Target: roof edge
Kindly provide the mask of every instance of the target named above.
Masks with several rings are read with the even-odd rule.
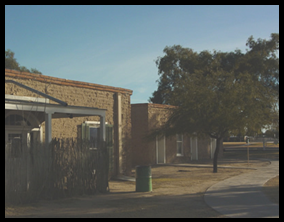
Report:
[[[166,108],[170,109],[173,108],[177,108],[177,106],[169,105],[165,104],[149,103],[137,103],[135,104],[131,104],[131,106],[147,106],[153,108]]]
[[[5,76],[10,77],[14,77],[22,79],[30,79],[42,82],[54,83],[54,84],[70,86],[92,89],[103,91],[115,92],[120,93],[124,93],[132,95],[133,91],[133,90],[116,87],[109,86],[86,82],[71,80],[56,77],[46,76],[48,75],[37,74],[26,72],[21,72],[16,70],[8,69],[5,68]]]

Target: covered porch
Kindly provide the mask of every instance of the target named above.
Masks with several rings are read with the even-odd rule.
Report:
[[[64,106],[60,104],[50,104],[48,99],[42,98],[29,97],[21,96],[5,95],[5,141],[9,143],[9,138],[13,139],[11,135],[15,135],[22,134],[22,140],[28,142],[31,132],[37,132],[41,135],[38,136],[42,139],[42,135],[39,131],[40,125],[45,121],[45,144],[49,144],[52,139],[52,119],[63,118],[70,118],[90,116],[100,116],[100,141],[105,141],[105,123],[106,109],[101,109],[88,107],[74,106]]]
[[[41,98],[5,95],[5,195],[9,199],[11,192],[19,195],[32,189],[40,194],[42,192],[40,188],[46,186],[58,193],[61,188],[63,194],[68,186],[68,192],[73,192],[74,189],[80,187],[80,181],[83,180],[92,185],[91,187],[84,187],[85,191],[87,188],[93,192],[96,188],[95,172],[99,170],[96,166],[101,165],[97,161],[103,161],[95,157],[97,152],[92,152],[91,148],[82,150],[76,146],[65,147],[61,146],[57,148],[49,146],[52,141],[52,119],[65,118],[71,118],[93,116],[100,116],[100,128],[99,141],[105,141],[106,136],[105,121],[106,110],[94,108],[77,106],[64,106],[60,104],[50,104],[48,100]],[[41,125],[45,121],[45,139],[41,141],[43,137]],[[58,153],[64,154],[57,154],[57,158],[61,158],[59,162],[52,163],[51,159]],[[88,162],[88,167],[76,167],[77,162],[83,166]],[[36,146],[37,142],[44,142],[42,146]],[[81,173],[81,168],[87,172],[88,174]],[[76,163],[74,166],[69,162],[72,158],[72,163]],[[70,153],[76,153],[71,157]],[[60,172],[59,176],[54,172]],[[48,175],[53,175],[50,179]],[[66,175],[66,168],[68,171]]]

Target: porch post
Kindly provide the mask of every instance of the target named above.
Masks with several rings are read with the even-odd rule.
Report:
[[[105,142],[106,140],[106,134],[105,119],[105,115],[106,114],[100,116],[100,126],[101,130],[100,137],[100,141],[101,141]]]
[[[52,114],[54,113],[49,112],[47,113],[45,113],[45,141],[46,147],[52,140]]]
[[[122,163],[123,159],[122,154],[123,147],[122,146],[122,108],[121,98],[121,94],[117,93],[116,96],[116,100],[115,113],[116,115],[115,128],[114,128],[116,132],[115,141],[116,139],[115,144],[116,164],[116,174],[122,174],[123,172]]]

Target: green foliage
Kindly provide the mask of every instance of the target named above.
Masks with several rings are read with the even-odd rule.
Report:
[[[270,41],[258,39],[256,42],[251,36],[247,42],[248,49],[245,54],[238,50],[227,53],[216,51],[212,53],[208,51],[203,51],[199,53],[195,52],[191,49],[175,45],[164,49],[165,56],[158,58],[156,62],[160,76],[158,88],[150,99],[151,102],[175,105],[180,106],[174,113],[167,126],[169,135],[174,125],[178,125],[175,130],[191,133],[207,134],[215,138],[219,137],[228,131],[235,131],[238,133],[244,133],[244,129],[248,130],[258,130],[266,124],[270,124],[272,119],[279,93],[279,58],[277,58],[277,50],[279,50],[279,34],[272,34]]]
[[[156,130],[153,134],[158,134],[173,135],[177,133],[181,133],[194,134],[200,136],[208,135],[212,138],[217,138],[217,143],[221,141],[228,132],[237,134],[242,133],[246,130],[257,131],[266,125],[271,124],[272,116],[275,112],[275,105],[278,101],[279,91],[279,60],[277,57],[277,50],[279,50],[279,34],[272,34],[270,41],[258,39],[256,42],[251,36],[247,42],[248,49],[245,54],[238,50],[231,52],[210,51],[195,52],[191,49],[176,45],[163,49],[166,55],[157,59],[158,72],[160,76],[158,88],[150,99],[151,102],[175,105],[179,107],[173,110],[173,114],[165,125],[160,129]],[[218,153],[219,145],[216,150]]]
[[[16,53],[12,52],[9,48],[6,52],[5,50],[5,68],[18,70],[19,69],[19,65],[17,61],[16,62],[16,58],[14,58],[14,54]]]
[[[31,68],[30,70],[24,66],[20,66],[15,57],[13,56],[16,54],[9,49],[7,50],[5,50],[5,69],[11,69],[23,72],[26,72],[38,74],[43,74],[40,71],[35,68]]]
[[[166,55],[157,59],[156,62],[158,69],[158,73],[160,77],[158,81],[158,88],[149,99],[149,102],[165,104],[175,104],[174,100],[171,94],[175,88],[175,84],[176,80],[180,79],[184,76],[190,75],[197,71],[202,72],[205,76],[211,73],[211,71],[222,70],[226,72],[242,73],[246,72],[253,77],[253,80],[262,82],[261,83],[270,89],[270,93],[274,93],[275,97],[279,95],[279,60],[278,56],[279,46],[279,34],[272,33],[270,40],[266,40],[258,39],[256,42],[252,36],[248,39],[246,44],[249,48],[246,53],[242,53],[239,49],[232,52],[226,53],[214,51],[213,53],[207,51],[203,51],[199,53],[195,52],[191,49],[183,47],[179,45],[175,45],[171,47],[165,47],[164,52]]]

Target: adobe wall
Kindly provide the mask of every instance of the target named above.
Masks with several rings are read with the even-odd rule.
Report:
[[[149,103],[148,106],[148,113],[149,129],[153,129],[158,128],[165,124],[168,119],[169,118],[171,113],[171,109],[175,108],[175,106],[166,105],[156,104]]]
[[[97,84],[89,83],[58,78],[42,75],[23,72],[19,72],[14,70],[5,69],[5,79],[11,79],[66,102],[70,105],[78,106],[93,107],[103,109],[107,109],[106,114],[106,122],[113,125],[117,124],[117,108],[115,99],[117,94],[121,95],[122,134],[123,158],[123,172],[130,172],[129,167],[131,164],[131,159],[127,157],[131,155],[131,111],[130,96],[133,94],[131,90],[115,87],[105,86]],[[63,138],[73,137],[76,138],[80,132],[81,124],[85,121],[99,121],[99,117],[78,117],[71,119],[52,119],[52,137]],[[5,94],[22,96],[41,97],[37,94],[22,88],[12,83],[5,83]],[[41,126],[44,132],[44,122]],[[55,103],[51,99],[49,103]],[[114,132],[115,139],[117,132]]]
[[[148,132],[148,105],[146,104],[132,104],[131,110],[132,128],[132,148],[133,152],[132,165],[134,167],[138,165],[152,164],[150,160],[151,158],[151,147],[148,141],[142,138],[144,138]]]
[[[206,138],[198,139],[198,147],[202,147],[202,149],[198,149],[198,159],[202,160],[203,159],[209,159],[211,156],[211,141],[210,137],[208,137]],[[223,146],[222,144],[219,150],[218,158],[224,157],[223,156]],[[213,155],[214,157],[214,152]]]
[[[171,106],[158,104],[144,103],[146,104],[132,104],[132,130],[133,166],[137,165],[152,164],[156,164],[156,141],[145,141],[141,139],[148,132],[163,125],[168,119],[172,111],[175,106]],[[177,156],[177,140],[175,135],[166,138],[166,163],[183,163],[191,161],[191,141],[189,136],[185,135],[183,137],[183,156]],[[198,141],[198,159],[211,159],[211,151],[210,138],[199,138]],[[221,148],[219,156],[222,156],[223,151]]]
[[[211,142],[210,138],[201,138],[203,139],[198,139],[198,147],[202,147],[202,149],[198,149],[198,159],[200,160],[204,159],[208,159],[208,157],[211,157],[211,149],[210,140]]]
[[[132,137],[133,159],[133,166],[140,165],[149,165],[156,164],[156,140],[145,140],[144,137],[150,132],[156,128],[161,126],[166,122],[168,118],[170,113],[170,109],[165,109],[164,105],[144,103],[145,104],[132,104]]]
[[[176,136],[166,137],[166,163],[182,163],[190,161],[190,138],[186,136],[183,137],[183,156],[177,156],[177,141]],[[148,112],[149,116],[149,129],[154,129],[161,126],[166,123],[166,122],[170,116],[171,113],[175,106],[156,104],[149,104],[149,108]],[[155,152],[152,152],[154,157],[155,158],[152,157],[154,163],[156,162],[156,151],[155,144],[152,144],[152,148]]]
[[[165,124],[170,116],[171,112],[171,109],[175,107],[173,106],[163,105],[159,104],[155,104],[149,103],[148,106],[148,113],[149,131],[160,127]],[[151,155],[149,159],[151,160],[152,164],[156,164],[157,159],[156,154],[157,156],[156,149],[156,141],[153,141],[149,144],[151,152],[149,152]],[[172,148],[171,145],[172,139],[168,138],[166,138],[166,162],[169,163],[169,158],[170,152]]]
[[[177,143],[176,136],[170,137],[166,139],[166,162],[169,163],[185,163],[190,161],[191,159],[191,152],[190,141],[190,137],[189,137],[185,135],[183,137],[183,156],[177,156]]]

